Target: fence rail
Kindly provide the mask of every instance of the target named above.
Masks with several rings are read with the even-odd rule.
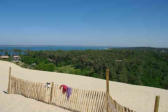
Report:
[[[14,77],[15,76],[10,76],[10,84],[9,86],[10,90],[9,90],[11,94],[19,94],[24,96],[30,98],[47,103],[59,106],[73,111],[86,112],[107,112],[105,108],[108,103],[108,112],[136,112],[130,109],[120,105],[114,100],[112,98],[109,94],[108,97],[108,102],[107,104],[105,103],[106,97],[107,97],[105,92],[101,91],[85,90],[80,89],[72,88],[72,93],[69,99],[67,99],[66,94],[63,94],[61,89],[59,88],[60,86],[54,83],[51,84],[54,85],[48,88],[46,85],[46,83],[33,82],[29,81]]]

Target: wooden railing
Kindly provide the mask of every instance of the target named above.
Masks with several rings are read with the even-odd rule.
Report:
[[[108,89],[106,92],[100,91],[89,90],[85,90],[74,88],[72,88],[72,93],[69,99],[68,100],[66,94],[63,94],[61,89],[59,87],[61,86],[57,84],[52,82],[49,84],[51,85],[50,87],[46,86],[46,83],[40,83],[28,81],[18,78],[15,77],[10,74],[9,77],[8,93],[11,94],[19,94],[24,96],[30,98],[47,103],[59,106],[65,108],[69,110],[83,112],[136,112],[130,109],[120,105],[114,100],[112,98],[109,94],[109,93]],[[108,86],[108,81],[107,84]]]

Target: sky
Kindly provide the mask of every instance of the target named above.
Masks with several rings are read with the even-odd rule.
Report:
[[[132,47],[137,47],[141,46],[148,47],[168,47],[168,0],[0,0],[0,45],[65,45],[98,46],[109,46]]]

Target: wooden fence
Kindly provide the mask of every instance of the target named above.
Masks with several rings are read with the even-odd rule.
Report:
[[[69,99],[68,100],[66,94],[63,94],[61,89],[59,88],[60,86],[54,83],[50,83],[51,86],[49,87],[45,84],[47,83],[38,83],[25,80],[9,75],[9,79],[8,92],[10,94],[19,94],[24,96],[30,98],[47,103],[59,106],[72,111],[83,112],[136,112],[130,109],[120,105],[114,100],[113,100],[111,96],[105,92],[101,91],[85,90],[80,89],[72,88],[72,93]]]
[[[10,79],[10,88],[9,93],[14,94],[19,94],[24,96],[30,98],[40,101],[66,108],[67,109],[75,111],[86,112],[106,112],[106,108],[105,110],[106,104],[105,102],[106,98],[106,93],[102,91],[85,90],[72,88],[72,93],[69,99],[68,100],[66,94],[63,94],[61,89],[59,88],[60,86],[56,84],[48,88],[46,85],[46,83],[39,83],[28,81],[11,76]],[[119,104],[114,100],[112,98],[109,94],[108,97],[108,112],[135,112]]]

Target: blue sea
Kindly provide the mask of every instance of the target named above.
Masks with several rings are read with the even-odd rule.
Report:
[[[36,51],[43,50],[101,50],[110,48],[112,47],[108,47],[106,46],[107,47],[103,46],[51,46],[43,45],[45,46],[41,45],[42,46],[38,45],[32,45],[34,46],[28,45],[29,46],[21,45],[0,45],[0,49],[13,50],[13,49],[28,50],[32,50]]]

